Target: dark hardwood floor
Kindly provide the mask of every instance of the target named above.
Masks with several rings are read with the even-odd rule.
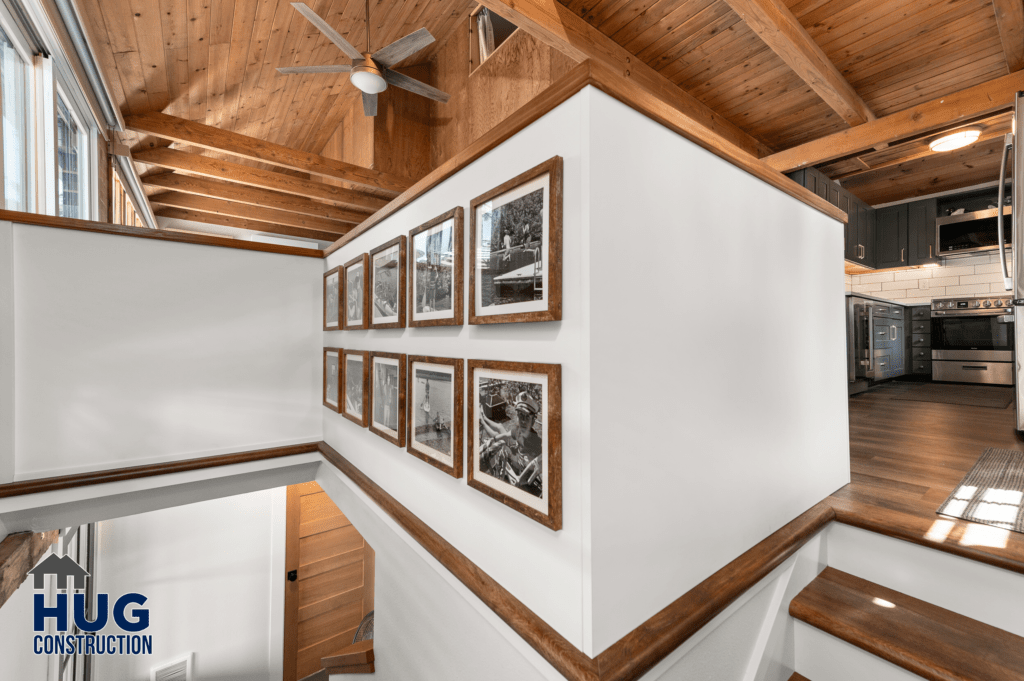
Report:
[[[1014,404],[1004,409],[891,399],[913,387],[914,383],[895,381],[877,386],[850,399],[851,482],[830,497],[839,521],[1024,573],[1024,534],[936,515],[936,511],[987,448],[994,447],[1024,450],[1024,442],[1016,433]]]

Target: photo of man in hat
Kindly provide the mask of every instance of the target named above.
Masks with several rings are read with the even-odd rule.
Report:
[[[504,481],[537,497],[542,496],[542,467],[543,439],[534,429],[541,406],[540,402],[526,390],[519,390],[514,399],[514,416],[507,424],[498,423],[487,417],[481,409],[480,417],[481,435],[486,438],[481,459],[481,471]]]

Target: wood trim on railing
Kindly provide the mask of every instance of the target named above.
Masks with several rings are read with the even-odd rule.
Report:
[[[364,474],[327,443],[322,442],[320,449],[325,459],[341,471],[445,567],[566,678],[572,681],[598,681],[596,665],[594,661],[576,648],[549,625],[404,506]]]
[[[166,230],[156,230],[97,222],[6,210],[0,210],[0,221],[10,221],[15,223],[71,230],[159,240],[197,245],[211,246],[315,258],[324,258],[324,252],[320,250],[286,246]]]
[[[25,580],[28,570],[32,569],[46,551],[58,539],[58,530],[39,533],[22,533],[10,534],[0,542],[0,608],[10,598]]]
[[[294,445],[256,450],[140,466],[129,467],[72,475],[28,480],[0,485],[0,498],[5,498],[38,493],[170,474],[265,460],[315,452],[319,450],[319,441]]]
[[[835,518],[827,499],[806,512],[743,554],[625,636],[594,659],[579,650],[532,611],[324,441],[320,449],[326,460],[340,470],[556,669],[570,681],[630,681],[640,677],[724,610],[741,595],[789,558],[814,535]]]
[[[519,132],[587,86],[593,85],[602,91],[727,161],[826,215],[843,223],[847,222],[846,213],[769,166],[763,161],[718,136],[635,82],[601,65],[585,60],[530,101],[336,241],[323,252],[325,257],[392,215]]]

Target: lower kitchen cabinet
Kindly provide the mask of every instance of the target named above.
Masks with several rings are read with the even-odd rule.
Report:
[[[926,377],[931,377],[931,321],[930,306],[922,305],[909,308],[910,325],[909,344],[907,350],[910,365],[907,373],[915,376]]]

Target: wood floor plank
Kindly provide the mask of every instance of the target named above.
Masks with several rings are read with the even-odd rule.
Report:
[[[790,603],[790,614],[796,618],[931,681],[975,681],[983,679],[1006,681],[1024,681],[1024,638],[857,577],[828,567]]]

